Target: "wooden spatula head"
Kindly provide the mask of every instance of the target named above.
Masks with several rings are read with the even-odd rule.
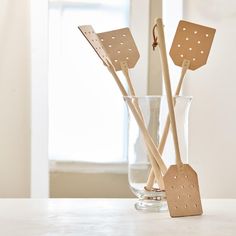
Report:
[[[185,21],[180,21],[174,38],[170,52],[170,55],[174,63],[179,66],[183,66],[182,65],[184,59],[190,60],[190,65],[189,69],[194,70],[206,64],[216,30],[212,28],[200,25]]]
[[[115,30],[112,31],[99,33],[98,35],[116,71],[122,70],[121,69],[120,63],[124,61],[126,61],[129,68],[133,68],[136,64],[140,56],[134,40],[130,31],[129,28],[125,28],[121,29]]]
[[[198,215],[202,215],[202,208],[200,195],[197,175],[190,165],[184,164],[180,166],[175,165],[171,165],[167,171],[164,177],[164,181],[165,187],[168,206],[171,217],[191,216]]]
[[[90,25],[83,25],[78,27],[81,32],[88,41],[95,51],[100,58],[107,67],[108,65],[108,61],[110,61],[110,60],[98,36],[95,32],[92,26]]]

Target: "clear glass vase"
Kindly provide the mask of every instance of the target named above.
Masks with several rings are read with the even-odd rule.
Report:
[[[151,168],[148,149],[147,147],[141,131],[128,105],[132,105],[136,107],[139,112],[141,112],[145,125],[155,144],[158,146],[161,139],[168,115],[168,111],[167,98],[164,96],[155,96],[133,97],[129,96],[124,98],[128,108],[128,148],[127,152],[128,158],[128,174],[129,186],[131,190],[138,199],[135,205],[136,210],[155,211],[159,212],[167,210],[167,207],[165,195],[165,191],[160,189],[156,181],[150,191],[146,190],[146,186],[147,180],[150,174]],[[174,99],[177,130],[181,155],[183,162],[188,163],[188,122],[189,110],[192,98],[191,97],[177,96]],[[168,168],[168,166],[175,163],[175,152],[170,128],[167,136],[164,149],[162,154],[162,158]]]

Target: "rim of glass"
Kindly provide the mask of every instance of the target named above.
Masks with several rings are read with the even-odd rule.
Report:
[[[123,96],[125,100],[126,99],[139,99],[154,98],[167,98],[167,96],[165,95],[151,95],[137,96],[133,96],[129,95],[127,96]],[[183,98],[187,100],[190,99],[188,100],[192,100],[193,96],[179,95],[175,95],[174,98]]]

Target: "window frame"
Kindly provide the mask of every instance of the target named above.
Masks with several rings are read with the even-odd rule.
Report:
[[[31,51],[30,50],[31,63],[31,137],[31,198],[47,198],[49,194],[49,181],[48,148],[48,0],[30,0],[30,29]]]
[[[50,170],[56,171],[57,166],[61,166],[58,170],[62,171],[65,165],[64,171],[68,171],[68,163],[64,162],[50,162],[50,169],[49,169],[48,154],[48,79],[48,7],[48,0],[30,0],[31,4],[30,12],[31,10],[31,36],[30,34],[31,40],[31,197],[43,198],[48,197],[49,191],[49,171]],[[137,0],[130,0],[130,27],[133,34],[137,41],[136,42],[140,52],[141,57],[134,71],[130,74],[135,78],[134,83],[138,94],[142,95],[147,94],[148,89],[149,63],[150,58],[149,57],[150,52],[149,45],[150,39],[149,32],[151,23],[150,20],[150,12],[154,3],[162,9],[162,0],[158,0],[158,4],[155,0],[141,1],[137,4]],[[86,167],[88,171],[94,169],[93,163],[90,169],[89,165]],[[117,164],[114,163],[112,169],[116,169]],[[127,168],[121,169],[121,172],[126,171],[127,173]],[[142,15],[142,22],[140,22],[140,15]],[[157,10],[157,14],[163,10]],[[74,167],[78,164],[72,163]],[[102,167],[97,166],[97,170]]]
[[[99,32],[113,29],[121,24],[125,27],[129,24],[129,0],[116,1],[98,0],[89,1],[79,0],[72,1],[62,0],[49,0],[49,11],[51,19],[49,31],[52,34],[49,42],[52,50],[52,57],[49,58],[49,106],[50,110],[49,125],[49,160],[56,161],[100,162],[124,162],[127,156],[126,139],[128,133],[126,126],[128,115],[116,85],[105,68],[94,54],[89,45],[80,32],[76,31],[78,24],[93,24]],[[86,115],[87,119],[85,119],[78,114],[79,109],[74,110],[74,108],[67,110],[69,117],[74,120],[69,124],[67,117],[64,117],[66,107],[62,107],[66,103],[71,104],[71,107],[80,107],[81,111],[86,111],[87,107],[92,107],[94,103],[93,99],[97,99],[98,105],[102,112],[98,114],[96,120],[91,120],[96,109],[90,109]],[[79,95],[78,99],[68,100],[68,91],[73,92],[74,87]],[[105,16],[97,25],[97,20],[90,14],[100,15],[103,11]],[[81,98],[88,95],[88,91],[92,95],[88,102],[84,103]],[[88,140],[82,137],[92,136],[98,142],[92,143]],[[57,93],[58,89],[66,89],[63,98]],[[86,77],[91,77],[91,81],[81,82],[78,78]],[[65,74],[61,77],[62,72],[58,70],[62,65],[65,69]],[[106,108],[111,105],[112,113],[111,118],[108,110]],[[75,65],[81,65],[85,64],[78,72]],[[114,14],[114,22],[104,22],[105,19],[113,19]],[[92,67],[97,71],[95,75],[92,71],[88,71]],[[64,80],[64,76],[70,74],[67,82]],[[68,141],[65,137],[70,137],[70,135],[75,137]],[[100,138],[103,131],[105,136],[102,140]],[[78,57],[81,53],[86,56],[83,61],[83,56]],[[66,86],[70,84],[75,84],[72,88]],[[96,76],[101,77],[101,80],[96,80]],[[62,106],[57,106],[60,99]],[[80,85],[86,88],[81,91]],[[71,68],[71,60],[75,62]],[[101,90],[96,89],[103,84]],[[66,134],[61,137],[60,132]],[[107,99],[108,94],[112,99]],[[95,147],[91,150],[91,144]],[[78,131],[73,133],[74,128]],[[90,91],[91,82],[93,86]],[[114,115],[118,110],[119,114]],[[91,134],[90,130],[95,130]],[[82,124],[88,124],[88,127]],[[96,125],[101,122],[100,126]],[[60,86],[63,82],[64,86]],[[77,117],[76,121],[73,117]],[[81,143],[83,145],[78,147]],[[57,55],[58,51],[60,55]]]
[[[130,17],[129,26],[136,40],[137,47],[139,48],[139,51],[142,56],[139,60],[138,64],[136,66],[134,71],[131,71],[131,77],[135,78],[134,85],[136,89],[137,94],[143,95],[147,95],[148,83],[148,66],[149,44],[149,23],[150,1],[144,1],[140,4],[136,4],[134,0],[130,0]],[[105,171],[110,173],[115,172],[118,167],[118,173],[127,173],[127,160],[123,161],[124,162],[104,163],[86,162],[86,169],[93,173],[98,173],[102,164],[104,168],[105,166]],[[50,171],[62,171],[64,165],[64,171],[68,170],[72,170],[76,172],[81,170],[80,165],[84,163],[83,161],[50,160]],[[140,24],[140,14],[143,14],[142,24]],[[57,4],[58,0],[51,0],[53,4]],[[73,166],[77,166],[79,168],[74,168]],[[65,3],[68,0],[64,0]],[[97,168],[94,167],[97,166]]]

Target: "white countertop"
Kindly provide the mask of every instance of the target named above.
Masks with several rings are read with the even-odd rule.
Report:
[[[0,199],[0,236],[54,236],[68,235],[99,236],[103,235],[112,236],[128,236],[133,235],[138,236],[142,235],[149,236],[155,235],[156,236],[201,236],[236,236],[236,199],[218,200],[203,200],[203,205],[204,215],[200,216],[176,218],[170,218],[168,212],[162,213],[147,213],[138,211],[134,209],[134,205],[135,199],[50,199],[46,200],[38,199]]]

